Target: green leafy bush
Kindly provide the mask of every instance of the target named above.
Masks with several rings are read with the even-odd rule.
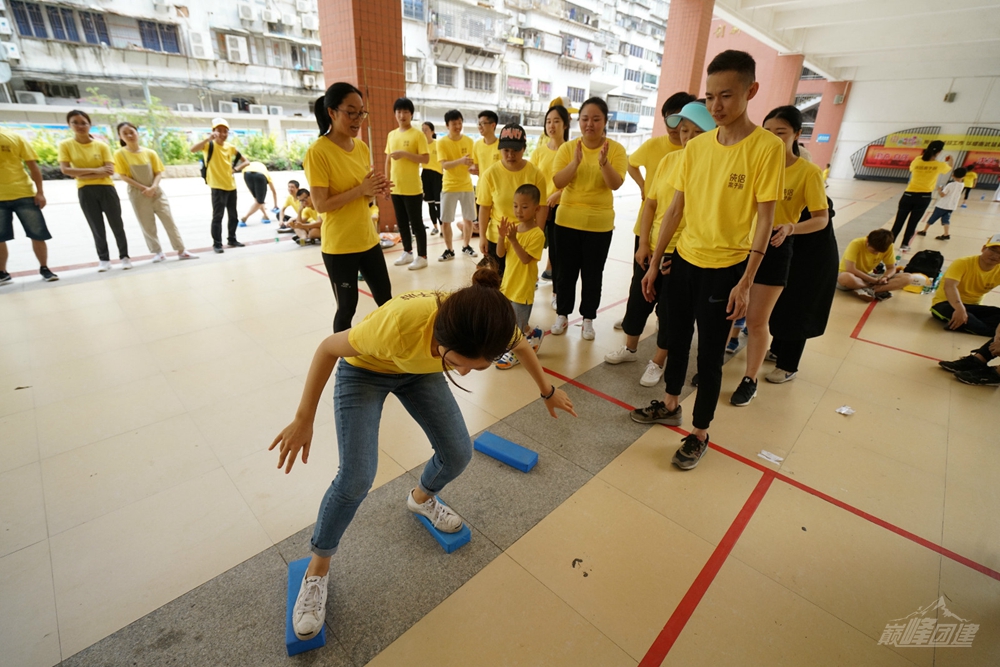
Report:
[[[161,139],[160,144],[163,162],[168,165],[177,165],[192,164],[198,161],[197,156],[191,152],[186,138],[183,134],[173,131],[166,131]]]
[[[40,165],[58,167],[58,143],[68,137],[62,136],[54,136],[53,134],[43,130],[37,133],[29,142],[33,151],[36,155]]]

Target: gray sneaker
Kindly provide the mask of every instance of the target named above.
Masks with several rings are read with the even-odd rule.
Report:
[[[707,451],[708,441],[708,435],[704,441],[699,440],[695,434],[691,433],[684,438],[682,442],[682,446],[678,449],[672,459],[672,463],[682,470],[690,470],[697,466],[701,459]]]
[[[673,411],[668,410],[664,402],[653,400],[646,408],[637,408],[631,412],[631,419],[637,423],[650,424],[657,423],[672,426],[680,426],[682,422],[682,409],[679,404]]]

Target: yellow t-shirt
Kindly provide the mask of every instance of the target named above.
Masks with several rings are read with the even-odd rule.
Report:
[[[971,171],[967,171],[966,175],[963,178],[963,186],[966,188],[974,188],[977,182],[978,178],[978,173]]]
[[[545,243],[544,232],[536,226],[525,232],[518,232],[516,236],[519,243],[532,260],[525,264],[513,249],[509,239],[505,238],[504,243],[506,250],[505,270],[500,291],[512,302],[520,304],[533,304],[536,283],[538,279],[537,264],[541,257]]]
[[[420,175],[420,164],[404,158],[396,160],[390,158],[390,179],[393,183],[392,194],[409,196],[422,194],[423,190]],[[407,131],[401,131],[397,128],[388,134],[385,152],[386,156],[395,151],[404,151],[420,155],[429,153],[425,136],[421,130],[411,126]]]
[[[208,145],[203,150],[203,158],[206,162],[207,166],[206,181],[210,188],[231,191],[237,189],[233,173],[233,162],[238,151],[235,146],[226,142],[222,146],[215,144],[212,150],[212,158],[208,159]]]
[[[785,168],[783,194],[776,204],[774,220],[774,226],[789,223],[797,224],[805,207],[812,211],[828,210],[828,203],[821,170],[814,164],[800,157],[789,167]]]
[[[428,153],[430,157],[430,161],[428,163],[421,165],[423,169],[427,169],[438,173],[442,173],[442,170],[440,162],[438,158],[438,147],[437,149],[438,140],[432,139],[427,145]]]
[[[25,168],[24,162],[37,161],[37,157],[30,145],[24,138],[17,134],[6,132],[0,129],[0,201],[10,201],[23,198],[34,197],[35,189]]]
[[[822,176],[825,184],[829,176],[830,171],[829,167],[822,170]]]
[[[304,207],[300,213],[300,219],[304,222],[309,223],[313,223],[319,221],[319,216],[318,212],[313,209],[308,207]]]
[[[286,208],[291,207],[298,213],[300,213],[301,205],[297,198],[290,194],[285,199],[282,209]]]
[[[307,151],[303,163],[306,178],[311,188],[325,187],[332,196],[359,186],[370,170],[370,154],[368,146],[358,139],[353,139],[353,149],[349,152],[344,150],[327,137],[322,137],[311,145]],[[379,243],[379,237],[372,222],[368,198],[358,197],[337,210],[322,213],[321,250],[327,254],[347,254],[367,251]]]
[[[752,243],[758,202],[778,201],[781,196],[784,176],[785,147],[781,139],[758,126],[749,136],[732,146],[724,146],[718,142],[718,129],[700,135],[690,140],[682,153],[682,164],[673,172],[673,186],[685,194],[685,215],[687,222],[683,233],[678,240],[676,250],[684,260],[702,268],[724,268],[738,264],[748,256]]]
[[[486,172],[491,166],[500,161],[499,144],[498,138],[492,144],[486,144],[484,139],[481,138],[475,142],[473,150],[473,159],[476,166],[478,167],[480,176]]]
[[[933,300],[933,305],[946,301],[945,284],[946,280],[957,280],[960,299],[963,304],[972,305],[980,304],[984,295],[1000,286],[1000,265],[989,271],[983,271],[979,265],[979,254],[954,260],[944,274],[935,293]]]
[[[663,158],[647,180],[646,199],[655,203],[656,209],[650,231],[649,242],[650,251],[655,250],[664,217],[674,197],[675,189],[672,184],[673,172],[680,166],[682,153],[678,151],[673,151]],[[686,212],[674,235],[669,242],[665,250],[665,255],[673,252],[686,224]]]
[[[438,158],[440,162],[453,161],[473,153],[473,143],[470,138],[463,135],[459,140],[453,140],[447,135],[436,141],[438,149]],[[471,177],[468,171],[468,167],[463,165],[443,170],[442,192],[469,192],[473,190]]]
[[[555,173],[554,164],[555,157],[558,150],[549,148],[548,144],[550,140],[549,137],[543,135],[539,140],[530,157],[530,162],[537,167],[546,179],[546,188],[547,196],[556,192],[557,188],[555,188],[552,178]]]
[[[602,146],[592,150],[583,145],[583,159],[575,176],[564,189],[556,216],[555,223],[559,226],[590,232],[606,232],[614,229],[613,191],[605,184],[599,163]],[[616,141],[608,140],[610,145],[607,158],[615,171],[624,178],[627,170],[627,157],[624,147]],[[577,144],[581,139],[566,142],[560,147],[554,162],[555,173],[561,171],[573,160]]]
[[[71,138],[60,142],[58,149],[58,158],[60,162],[68,162],[72,168],[89,169],[96,169],[114,161],[108,145],[104,142],[93,138],[89,143],[83,144]],[[90,185],[114,185],[110,175],[105,177],[87,178],[76,178],[78,188]]]
[[[413,291],[396,296],[368,315],[358,324],[349,330],[348,339],[352,347],[361,354],[343,359],[350,365],[379,373],[394,374],[431,374],[443,371],[442,359],[433,355],[433,330],[441,295],[428,291]]]
[[[905,191],[917,193],[930,193],[935,189],[937,181],[938,175],[948,173],[952,170],[949,164],[935,160],[929,161],[924,161],[922,157],[918,156],[910,163],[909,168],[911,175],[908,185]]]
[[[839,270],[846,271],[846,261],[852,261],[857,269],[864,273],[871,273],[882,262],[887,268],[895,265],[895,253],[892,243],[885,252],[874,254],[868,251],[867,237],[860,237],[851,241],[848,245],[841,260]]]
[[[249,162],[243,169],[242,173],[259,173],[264,174],[270,184],[272,182],[271,177],[267,168],[262,162],[256,161]]]
[[[154,174],[163,172],[165,168],[159,156],[154,150],[147,148],[142,148],[137,152],[134,153],[123,147],[117,150],[114,154],[113,160],[116,173],[126,176],[131,176],[131,166],[149,166]]]
[[[515,221],[516,217],[513,210],[513,199],[515,191],[522,185],[531,183],[540,189],[540,205],[544,205],[547,197],[545,179],[542,173],[528,161],[520,171],[509,171],[502,162],[492,166],[480,178],[476,188],[477,202],[480,206],[491,206],[491,214],[486,235],[488,240],[494,243],[499,242],[499,224],[502,217],[506,217],[510,221]]]
[[[630,166],[644,169],[645,185],[643,193],[646,198],[649,194],[650,180],[662,158],[671,153],[680,150],[682,146],[672,143],[667,134],[659,137],[652,138],[646,141],[633,153],[629,156],[628,161]],[[643,208],[641,204],[633,231],[637,236],[640,230]]]

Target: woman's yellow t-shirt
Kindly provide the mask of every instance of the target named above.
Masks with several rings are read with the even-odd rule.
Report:
[[[516,253],[508,239],[504,239],[505,248],[506,266],[500,290],[511,302],[528,305],[533,304],[535,288],[538,277],[537,264],[541,257],[545,243],[545,236],[542,230],[535,226],[525,232],[518,232],[516,236],[517,240],[532,260],[525,264]]]
[[[137,152],[133,152],[123,147],[115,152],[113,161],[115,166],[115,172],[122,175],[127,176],[131,176],[131,166],[149,166],[155,175],[164,171],[164,166],[159,156],[154,150],[147,148],[142,148]]]
[[[349,343],[360,355],[343,359],[350,365],[379,373],[394,374],[429,374],[443,371],[441,358],[435,356],[433,330],[441,296],[437,293],[428,291],[415,291],[402,294],[391,299],[369,314],[358,324],[349,330],[348,337]]]
[[[460,139],[454,140],[447,135],[436,141],[438,148],[438,158],[440,162],[453,161],[473,154],[473,142],[469,137],[462,135]],[[468,166],[462,165],[447,169],[443,169],[442,192],[469,192],[473,190],[471,177],[468,170]]]
[[[353,139],[353,148],[349,153],[324,136],[310,146],[302,163],[311,188],[322,187],[328,189],[330,195],[340,194],[359,186],[370,171],[370,155],[368,145],[357,139]],[[335,211],[329,211],[322,214],[323,224],[321,232],[322,241],[321,250],[327,254],[347,254],[367,251],[380,242],[371,218],[368,198],[361,195]]]
[[[797,224],[805,207],[810,211],[828,210],[828,203],[822,173],[818,166],[800,157],[790,166],[785,169],[784,177],[783,196],[777,201],[774,219],[774,226],[790,223]]]
[[[645,185],[643,195],[648,198],[650,189],[650,181],[663,157],[681,149],[680,145],[672,143],[668,134],[645,141],[628,159],[629,166],[645,168]],[[643,205],[640,206],[633,232],[637,236],[640,230],[643,210]]]
[[[664,156],[649,178],[646,179],[646,199],[654,203],[656,207],[650,231],[649,242],[650,252],[655,250],[663,220],[676,191],[672,184],[673,173],[681,164],[681,151],[673,151]],[[665,254],[669,254],[673,252],[684,228],[686,223],[686,214],[683,215],[676,231],[666,247]]]
[[[911,175],[908,185],[905,191],[916,193],[930,193],[935,189],[938,176],[950,172],[952,167],[949,164],[935,160],[927,161],[918,156],[910,163],[909,168]]]
[[[422,183],[420,177],[420,164],[404,158],[396,160],[390,158],[390,179],[393,183],[392,194],[408,196],[423,194]],[[428,154],[428,149],[425,136],[421,130],[411,126],[408,130],[402,131],[397,128],[388,134],[385,152],[386,156],[395,151],[403,151],[419,155]]]
[[[440,174],[442,170],[440,162],[438,158],[438,150],[437,146],[438,140],[432,139],[427,145],[428,152],[430,159],[428,163],[422,165],[422,168],[436,172]]]
[[[551,195],[556,192],[557,188],[555,188],[552,178],[555,173],[554,164],[555,157],[558,150],[549,148],[548,144],[550,140],[549,137],[543,135],[539,140],[530,157],[530,162],[536,166],[546,179],[546,188],[547,196]]]
[[[58,158],[60,162],[68,162],[72,168],[87,169],[94,169],[102,167],[108,163],[113,163],[112,153],[108,145],[104,142],[93,138],[89,143],[83,144],[71,138],[60,142],[58,149]],[[85,178],[81,177],[76,179],[78,188],[90,185],[106,185],[113,186],[113,180],[110,176]]]
[[[480,178],[476,188],[477,202],[480,206],[491,206],[491,213],[486,234],[488,240],[494,243],[499,243],[499,224],[502,217],[516,223],[516,218],[513,208],[513,197],[518,187],[525,184],[534,184],[540,191],[540,205],[544,205],[547,197],[545,179],[542,173],[531,162],[526,162],[520,171],[509,171],[504,163],[500,162],[492,166]]]
[[[555,222],[559,226],[590,232],[606,232],[614,229],[613,191],[605,184],[599,161],[603,145],[593,149],[583,146],[583,159],[574,177],[563,190]],[[627,170],[627,157],[624,147],[616,141],[608,140],[609,148],[607,158],[615,172],[624,178]],[[564,142],[554,160],[555,174],[563,169],[573,160],[577,145],[582,139]]]

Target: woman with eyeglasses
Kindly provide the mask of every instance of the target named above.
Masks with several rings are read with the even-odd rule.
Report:
[[[337,309],[333,322],[334,333],[350,329],[357,306],[359,274],[367,283],[376,304],[380,306],[391,298],[391,285],[378,234],[370,216],[369,205],[378,196],[388,197],[392,185],[383,174],[375,173],[370,157],[370,148],[357,137],[362,123],[369,114],[364,108],[361,91],[349,83],[339,82],[334,84],[314,103],[320,138],[307,151],[303,164],[315,209],[322,216],[321,243],[322,256],[337,302]]]

